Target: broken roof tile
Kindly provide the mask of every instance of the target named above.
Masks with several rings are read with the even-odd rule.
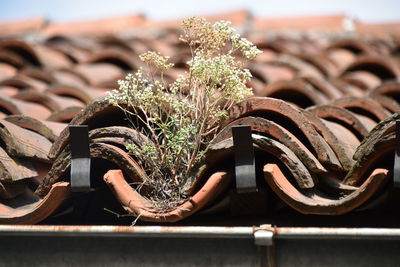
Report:
[[[0,139],[4,142],[7,153],[13,156],[20,157],[32,158],[47,162],[49,161],[47,156],[51,146],[51,142],[43,136],[27,129],[22,128],[14,124],[4,120],[0,120]]]

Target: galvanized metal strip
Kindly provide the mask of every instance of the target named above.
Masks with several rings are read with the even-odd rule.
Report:
[[[236,188],[238,193],[255,192],[257,191],[255,161],[253,143],[252,145],[251,127],[246,125],[241,125],[239,126],[232,126],[232,132],[234,148],[235,162],[235,166]]]
[[[71,177],[70,184],[71,182],[71,188],[73,192],[87,192],[91,190],[90,177],[90,165],[91,165],[89,144],[88,131],[88,125],[69,125],[70,137],[71,164],[71,169],[70,173]]]
[[[400,228],[350,228],[306,227],[275,227],[271,226],[249,227],[229,227],[207,226],[82,226],[34,225],[0,225],[0,236],[83,236],[110,236],[143,237],[152,238],[156,237],[191,238],[202,238],[255,239],[255,232],[262,231],[259,233],[271,234],[263,231],[269,231],[273,234],[273,239],[329,239],[384,240],[400,240]]]

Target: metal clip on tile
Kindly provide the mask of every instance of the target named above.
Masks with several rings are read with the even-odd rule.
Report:
[[[70,181],[72,192],[87,192],[91,191],[90,174],[90,166],[91,162],[90,157],[89,143],[88,132],[88,125],[69,125],[70,137],[71,164]]]
[[[238,193],[254,192],[257,191],[255,163],[254,151],[252,141],[251,130],[251,126],[232,126],[232,132],[234,148],[235,162],[235,166],[236,188]]]
[[[244,125],[232,127],[232,132],[234,148],[235,164],[235,172],[236,190],[232,190],[230,195],[231,199],[231,213],[234,215],[250,215],[263,214],[266,209],[266,195],[264,190],[257,187],[256,174],[255,157],[252,139],[251,127]]]
[[[394,187],[396,188],[400,188],[400,120],[397,120],[396,123],[396,142],[394,159],[393,178]]]

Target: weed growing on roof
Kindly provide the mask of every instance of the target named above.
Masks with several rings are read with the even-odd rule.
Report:
[[[215,137],[221,121],[227,118],[227,109],[252,94],[252,90],[245,85],[251,78],[250,71],[243,67],[245,63],[261,53],[249,40],[240,37],[227,21],[222,21],[212,24],[204,19],[190,18],[182,22],[183,33],[179,39],[188,45],[192,55],[191,60],[187,62],[188,69],[185,76],[181,76],[168,85],[164,78],[164,73],[173,66],[168,57],[163,56],[157,52],[150,51],[141,55],[140,59],[147,64],[148,70],[139,69],[136,73],[128,75],[125,80],[119,81],[119,89],[111,92],[108,97],[109,101],[123,109],[129,116],[135,129],[146,134],[147,140],[140,145],[132,142],[126,145],[127,150],[131,153],[148,175],[148,179],[142,184],[149,189],[147,196],[159,211],[168,211],[183,202],[185,198],[182,188],[202,160],[208,145]]]

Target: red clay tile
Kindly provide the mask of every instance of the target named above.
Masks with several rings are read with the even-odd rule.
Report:
[[[318,131],[327,143],[331,148],[337,157],[340,163],[340,169],[336,166],[330,166],[331,170],[336,172],[341,172],[350,170],[354,163],[352,158],[353,154],[349,155],[348,151],[346,150],[344,145],[342,145],[342,141],[336,136],[322,120],[312,113],[308,111],[304,111],[303,113],[316,130]]]
[[[382,81],[386,80],[390,80],[397,79],[400,75],[400,70],[396,65],[390,58],[386,58],[375,56],[360,56],[351,64],[344,70],[343,74],[354,71],[363,71],[370,72],[381,79]]]
[[[329,44],[325,49],[325,50],[330,51],[336,49],[344,49],[356,55],[372,55],[376,54],[376,53],[372,47],[368,44],[367,43],[362,41],[363,40],[356,39],[352,38],[354,39],[340,39],[329,43]]]
[[[313,77],[319,79],[323,79],[324,77],[322,73],[313,65],[301,59],[291,55],[285,54],[278,56],[273,62],[277,64],[281,64],[290,66],[292,69],[296,70],[297,74],[297,76],[306,76]]]
[[[28,116],[20,115],[10,115],[3,119],[14,124],[20,127],[34,131],[45,137],[49,140],[53,142],[57,139],[61,132],[67,125],[64,123],[59,123],[55,122],[45,121],[38,120]]]
[[[49,25],[42,31],[44,35],[49,36],[63,35],[80,36],[80,35],[87,36],[99,36],[109,34],[117,33],[125,30],[127,31],[133,28],[143,27],[146,21],[145,17],[141,15],[131,15],[133,16],[120,17],[87,21],[81,22],[59,23],[54,23]]]
[[[80,88],[81,87],[85,87],[89,85],[90,81],[83,75],[78,72],[71,69],[59,69],[51,71],[51,73],[56,80],[57,83],[71,86]]]
[[[78,125],[85,124],[89,125],[89,129],[117,125],[121,125],[119,120],[124,118],[123,112],[118,108],[109,104],[105,98],[101,98],[95,100],[74,116],[73,120],[69,123],[72,125]],[[69,138],[69,129],[64,129],[61,133],[59,138],[54,143],[49,153],[49,157],[53,159],[63,150],[67,143]]]
[[[62,96],[58,96],[48,92],[40,93],[32,91],[23,91],[13,96],[14,99],[22,100],[26,102],[37,103],[48,108],[52,112],[59,111],[68,107],[75,106],[79,106],[83,107],[84,103],[73,98],[69,97]]]
[[[288,31],[311,32],[343,32],[343,21],[346,17],[342,15],[327,15],[325,16],[305,16],[282,18],[254,18],[254,25],[256,29],[272,31]]]
[[[367,97],[362,98],[346,97],[347,98],[342,98],[334,101],[332,104],[345,108],[354,113],[357,118],[362,122],[368,131],[369,131],[379,122],[392,115],[371,98],[365,98]]]
[[[11,86],[0,86],[0,95],[3,96],[11,97],[15,95],[19,92],[19,89]]]
[[[12,66],[16,68],[17,69],[21,69],[23,66],[24,68],[25,63],[22,57],[15,53],[11,51],[9,51],[2,49],[4,50],[0,50],[0,61],[4,63]]]
[[[53,184],[48,194],[42,199],[40,199],[30,204],[16,208],[13,208],[6,205],[0,203],[0,224],[35,224],[47,218],[57,210],[63,202],[69,197],[70,191],[69,187],[69,183],[63,182]]]
[[[318,117],[326,120],[330,120],[334,122],[337,122],[350,130],[354,135],[359,137],[360,141],[363,137],[367,135],[369,131],[357,118],[353,113],[344,108],[338,106],[330,105],[320,105],[318,106],[311,107],[306,111],[310,111]]]
[[[339,162],[329,146],[316,131],[300,110],[289,104],[281,100],[263,97],[253,97],[241,102],[233,107],[230,112],[230,120],[232,120],[247,116],[254,116],[256,115],[273,121],[290,131],[314,153],[321,163],[340,166]]]
[[[259,93],[259,96],[271,97],[283,100],[287,102],[295,105],[302,108],[306,108],[311,106],[316,105],[324,104],[328,102],[328,98],[323,94],[317,90],[313,87],[299,79],[295,80],[279,81],[269,84],[264,88],[263,93]]]
[[[278,124],[272,121],[259,117],[244,117],[233,121],[223,128],[216,137],[213,142],[217,143],[232,136],[231,127],[237,125],[247,125],[251,126],[252,131],[257,133],[265,135],[270,136],[274,139],[277,140],[294,152],[304,165],[312,172],[317,173],[326,172],[325,168],[323,167],[315,157],[303,143],[295,136],[289,131]]]
[[[378,103],[386,110],[390,113],[400,112],[400,104],[392,98],[387,96],[376,93],[371,93],[370,92],[369,97],[373,99]]]
[[[297,57],[311,64],[319,70],[325,78],[335,77],[339,72],[339,69],[333,62],[329,57],[322,53],[314,53],[312,54],[302,53],[300,54],[296,54],[296,58]]]
[[[90,154],[91,158],[98,158],[107,160],[113,163],[121,168],[130,180],[131,182],[136,183],[141,183],[145,180],[147,176],[144,172],[134,160],[123,150],[113,145],[102,143],[91,143],[90,146]],[[47,194],[53,184],[60,181],[65,173],[67,173],[70,167],[71,162],[69,149],[62,151],[54,162],[52,167],[47,174],[43,181],[39,186],[36,191],[37,194],[43,196]]]
[[[53,94],[62,99],[62,103],[63,101],[67,102],[68,100],[76,106],[80,106],[83,104],[87,104],[97,98],[103,97],[106,95],[107,91],[99,89],[85,87],[84,89],[68,85],[55,85],[48,88],[45,92]],[[67,107],[65,104],[63,108]]]
[[[16,75],[17,71],[17,69],[13,66],[9,64],[7,64],[0,62],[0,81],[6,79],[10,78]]]
[[[329,58],[333,61],[338,68],[339,70],[343,70],[355,61],[357,57],[354,53],[344,48],[332,48],[328,50],[327,49],[326,53]]]
[[[101,51],[90,56],[86,62],[91,64],[98,63],[108,63],[114,65],[122,70],[129,71],[135,70],[142,65],[141,61],[137,58],[139,57],[133,53],[128,52],[118,49],[112,48],[114,49],[105,49]]]
[[[376,196],[380,189],[386,185],[394,150],[396,113],[381,123],[381,121],[400,109],[400,90],[397,82],[400,72],[398,40],[385,38],[342,37],[344,16],[329,16],[314,18],[272,19],[254,19],[245,11],[216,15],[231,20],[265,51],[248,67],[254,76],[249,85],[253,87],[255,95],[273,96],[286,101],[269,98],[251,98],[234,107],[227,122],[207,154],[204,167],[211,173],[200,171],[192,186],[186,185],[185,190],[192,198],[179,207],[167,213],[157,213],[145,198],[145,191],[136,192],[127,183],[141,183],[147,178],[146,174],[125,150],[126,140],[138,140],[146,137],[129,128],[122,111],[108,104],[104,98],[88,103],[117,86],[116,81],[140,66],[137,55],[148,50],[157,50],[170,57],[177,65],[164,76],[170,82],[183,73],[192,53],[177,40],[180,33],[177,21],[153,23],[140,16],[79,23],[51,24],[42,32],[53,37],[33,42],[7,39],[0,41],[0,116],[3,127],[1,131],[5,157],[20,164],[6,170],[11,178],[6,181],[0,179],[0,223],[13,223],[39,222],[50,215],[68,195],[69,185],[65,183],[54,200],[41,199],[31,192],[39,184],[38,193],[44,197],[57,182],[67,179],[70,160],[68,147],[69,133],[65,123],[55,123],[49,121],[70,122],[76,125],[89,124],[92,157],[108,161],[123,171],[127,182],[119,170],[111,176],[119,176],[108,181],[115,190],[115,196],[132,215],[139,215],[142,220],[175,222],[209,207],[211,211],[227,211],[234,202],[229,203],[228,188],[233,185],[231,173],[234,167],[229,126],[240,124],[252,125],[255,148],[262,164],[266,163],[265,176],[269,185],[281,200],[300,212],[316,214],[341,214],[349,212]],[[329,29],[339,35],[308,34],[313,29],[320,32]],[[274,33],[275,29],[283,29],[294,23],[292,32]],[[18,168],[26,168],[38,174],[29,176]],[[262,23],[270,23],[270,29],[264,29]],[[55,161],[52,166],[47,158],[48,154]],[[293,103],[308,110],[297,108],[287,102]],[[362,23],[354,22],[359,31]],[[36,155],[43,149],[43,157]],[[105,35],[117,33],[116,37]],[[77,36],[84,33],[92,36]],[[29,205],[20,206],[21,201]],[[48,162],[40,162],[35,157]]]
[[[23,61],[24,59],[24,64],[28,65],[41,66],[42,64],[40,60],[33,47],[27,43],[22,41],[16,40],[6,40],[1,42],[0,43],[0,50],[8,51],[9,53],[13,53],[17,56],[19,56]]]
[[[311,77],[302,77],[300,78],[327,97],[327,98],[332,100],[335,99],[339,98],[343,96],[343,93],[336,87],[327,80],[325,79],[319,79]]]
[[[113,64],[107,63],[95,63],[93,64],[84,64],[75,66],[74,70],[85,77],[90,83],[90,85],[95,86],[104,82],[113,81],[125,78],[124,72],[118,67]]]
[[[80,106],[71,106],[55,112],[54,112],[46,118],[44,119],[51,122],[65,123],[69,123],[71,121],[81,112],[83,108]]]
[[[25,159],[12,158],[1,146],[0,148],[0,170],[1,172],[0,183],[9,182],[9,183],[37,176],[38,174],[34,169],[30,163],[30,162]],[[4,192],[3,195],[6,193],[8,192]]]
[[[393,99],[398,103],[400,103],[400,83],[396,81],[392,81],[394,82],[386,82],[381,85],[373,90],[372,89],[371,94],[380,94],[389,97]]]
[[[250,70],[253,75],[253,76],[258,78],[265,83],[270,83],[282,80],[289,80],[295,78],[296,74],[296,70],[293,67],[277,62],[272,61],[264,64],[255,64],[250,67]]]
[[[382,82],[379,77],[369,72],[365,71],[353,71],[351,72],[345,73],[340,79],[345,82],[353,85],[358,87],[366,92],[375,88],[381,84]]]
[[[51,112],[49,109],[39,104],[27,102],[15,99],[12,99],[8,97],[5,96],[1,97],[0,95],[0,106],[3,112],[4,110],[7,115],[28,115],[34,118],[39,119],[46,119],[49,115],[50,117]]]
[[[49,160],[47,156],[51,146],[51,142],[43,136],[39,134],[29,130],[20,127],[14,124],[4,120],[0,120],[0,135],[1,139],[5,144],[7,153],[13,156],[20,157],[34,158],[43,161],[48,162]]]
[[[264,178],[278,196],[294,209],[301,213],[306,214],[337,215],[347,213],[355,209],[363,204],[375,194],[376,194],[388,178],[388,170],[384,169],[375,169],[358,189],[352,193],[339,199],[333,199],[326,198],[317,191],[312,191],[305,193],[301,192],[291,184],[286,176],[282,172],[278,165],[274,164],[267,164],[264,168]]]
[[[4,22],[0,23],[0,36],[5,37],[11,37],[9,36],[15,37],[19,35],[23,35],[31,33],[36,33],[40,31],[45,25],[47,21],[43,18],[37,17],[39,18],[31,18],[23,20],[8,22]]]
[[[217,172],[211,175],[201,189],[181,205],[168,212],[161,213],[155,210],[149,201],[132,188],[126,181],[121,170],[109,170],[104,176],[105,181],[122,205],[131,215],[139,217],[141,220],[155,222],[176,222],[185,218],[197,212],[204,207],[216,200],[223,190],[230,184],[232,177],[229,173],[223,172]]]

